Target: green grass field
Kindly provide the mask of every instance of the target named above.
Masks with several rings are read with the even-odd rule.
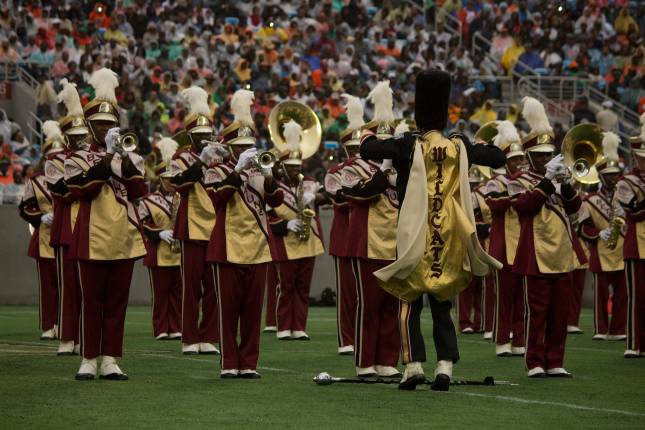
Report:
[[[456,378],[481,379],[488,375],[520,384],[516,386],[477,387],[471,386],[452,387],[449,393],[430,392],[427,386],[414,392],[399,392],[394,385],[337,384],[330,386],[316,386],[311,380],[318,372],[327,371],[336,376],[353,376],[353,359],[336,355],[335,310],[330,308],[311,308],[309,322],[310,342],[279,342],[273,335],[263,334],[259,368],[262,380],[220,380],[217,357],[183,357],[179,351],[179,342],[155,341],[151,333],[149,308],[132,306],[128,310],[125,343],[125,356],[119,364],[131,376],[128,382],[91,381],[78,383],[73,378],[80,362],[79,357],[56,357],[56,342],[38,341],[37,307],[0,306],[0,429],[87,428],[270,428],[489,428],[645,428],[645,359],[622,359],[623,342],[591,342],[591,316],[588,310],[581,316],[585,335],[569,336],[565,366],[576,378],[532,380],[526,379],[522,358],[495,358],[493,345],[477,335],[459,336],[462,359],[455,368]],[[427,343],[431,344],[429,310],[425,310]],[[428,363],[426,373],[431,374],[434,364]]]

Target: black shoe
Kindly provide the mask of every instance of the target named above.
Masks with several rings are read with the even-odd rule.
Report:
[[[436,391],[449,391],[450,381],[450,377],[447,375],[439,373],[435,378],[431,385],[431,390]]]
[[[300,336],[302,337],[292,338],[294,337],[290,338],[293,340],[308,341],[310,340],[310,337],[308,336]]]
[[[400,390],[412,391],[415,390],[417,385],[424,384],[426,380],[425,375],[421,374],[412,375],[412,376],[406,380],[399,383],[398,388]]]
[[[75,380],[82,381],[86,381],[93,380],[95,379],[95,375],[91,374],[81,373],[77,373],[75,376]]]
[[[498,354],[497,353],[497,357],[511,357],[514,355],[510,352],[506,352]]]
[[[242,373],[239,374],[239,378],[244,379],[261,379],[261,375],[260,374],[256,372],[251,372],[253,373],[246,373],[242,374]]]
[[[561,373],[553,374],[545,373],[546,377],[553,378],[573,378],[573,374],[566,372],[568,373]]]
[[[110,373],[112,374],[104,375],[100,375],[100,379],[108,380],[113,381],[125,381],[129,379],[127,375],[122,373]]]

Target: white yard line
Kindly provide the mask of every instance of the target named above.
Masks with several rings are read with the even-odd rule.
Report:
[[[588,406],[566,403],[555,402],[527,399],[517,397],[494,395],[456,391],[450,391],[447,393],[454,395],[459,395],[473,397],[489,398],[504,401],[518,403],[552,406],[571,409],[623,415],[630,416],[645,417],[645,413],[636,412],[616,409],[598,408]]]

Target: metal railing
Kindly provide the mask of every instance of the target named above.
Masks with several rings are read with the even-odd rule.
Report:
[[[36,142],[42,142],[42,121],[33,111],[29,111],[29,121],[27,125],[29,133],[29,140],[32,144]]]
[[[463,28],[461,21],[452,15],[450,14],[441,12],[441,7],[435,11],[435,20],[434,24],[436,32],[442,25],[453,37],[457,37],[459,40],[459,44],[461,47],[463,40]]]
[[[38,81],[27,69],[31,67],[42,67],[42,64],[30,61],[10,62],[2,61],[0,64],[0,80],[9,81],[22,81],[34,89],[38,86]]]

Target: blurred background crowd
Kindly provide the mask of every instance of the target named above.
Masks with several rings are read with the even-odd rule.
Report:
[[[410,1],[344,0],[258,0],[239,2],[171,0],[98,2],[65,0],[6,1],[0,9],[0,62],[19,63],[38,78],[37,97],[39,119],[56,119],[64,113],[55,101],[61,78],[75,82],[84,102],[93,96],[88,80],[92,72],[104,66],[113,69],[121,78],[117,92],[125,127],[137,131],[142,155],[150,152],[157,138],[178,133],[187,110],[180,96],[181,90],[195,84],[207,89],[216,124],[222,129],[232,120],[228,103],[235,89],[245,87],[255,91],[255,113],[262,146],[270,146],[267,119],[272,107],[284,99],[294,99],[309,105],[321,119],[324,144],[319,155],[308,161],[310,173],[321,176],[329,156],[340,156],[334,143],[346,125],[341,95],[346,92],[363,98],[379,80],[389,79],[395,95],[394,108],[397,117],[413,116],[415,74],[422,69],[441,68],[453,73],[449,129],[460,130],[471,137],[481,124],[496,119],[508,119],[523,127],[516,105],[498,108],[494,102],[501,97],[502,86],[492,77],[528,73],[591,79],[594,86],[635,111],[642,112],[645,101],[644,2],[620,0],[554,1],[427,0],[416,4]],[[39,156],[38,142],[28,142],[19,126],[2,112],[0,120],[0,181],[6,198],[18,188]],[[599,120],[582,99],[574,107],[575,122]],[[479,33],[491,42],[489,55],[473,54],[474,34]],[[446,30],[447,20],[461,22],[461,35]],[[556,123],[556,133],[562,135],[567,131]],[[366,105],[366,117],[371,117],[370,105]]]

